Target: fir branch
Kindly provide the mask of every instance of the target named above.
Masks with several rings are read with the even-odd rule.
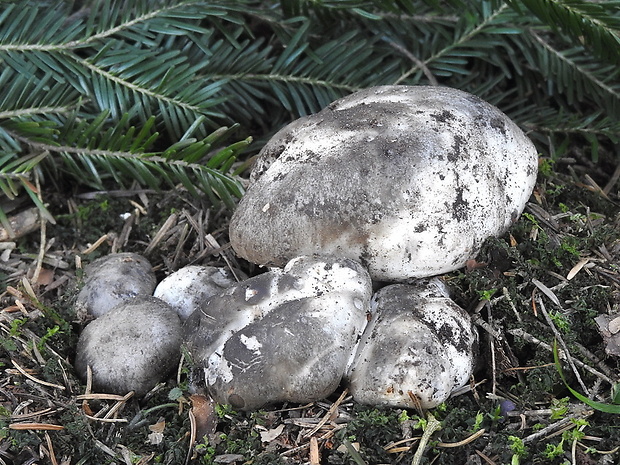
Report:
[[[534,30],[530,29],[529,34],[542,47],[539,68],[549,79],[554,79],[560,90],[566,90],[570,100],[577,98],[581,100],[585,97],[584,86],[590,89],[589,95],[596,94],[600,96],[598,100],[614,114],[618,114],[620,110],[620,84],[617,80],[614,85],[607,83],[618,77],[618,68],[606,69],[606,68],[595,70],[584,61],[586,53],[580,46],[566,51],[559,51]],[[554,66],[544,64],[556,62]],[[601,70],[605,73],[605,77],[601,76]]]
[[[118,121],[114,120],[107,111],[91,118],[76,110],[68,115],[57,115],[57,122],[20,119],[0,120],[0,141],[7,145],[27,147],[30,154],[54,154],[60,156],[66,171],[81,183],[102,190],[106,178],[122,185],[133,180],[158,190],[164,183],[172,188],[179,181],[196,196],[200,190],[209,197],[214,205],[223,201],[229,209],[234,207],[235,201],[244,193],[241,184],[230,172],[239,153],[249,145],[251,138],[217,149],[231,132],[230,128],[221,128],[204,138],[198,139],[194,137],[204,123],[205,117],[199,117],[187,128],[180,140],[163,150],[152,151],[152,147],[162,147],[161,135],[153,131],[156,118],[150,117],[139,131],[131,124],[127,113]],[[8,197],[14,198],[28,173],[46,157],[30,156],[17,158],[9,154],[0,160],[0,187]]]
[[[122,87],[126,88],[132,92],[138,93],[157,101],[172,105],[196,114],[200,114],[204,110],[200,106],[190,104],[179,99],[168,95],[165,93],[157,92],[146,86],[140,85],[120,77],[95,65],[87,60],[72,56],[70,57],[85,68],[91,70],[94,74],[102,77],[106,80],[117,84]]]
[[[460,34],[455,36],[453,41],[444,46],[439,50],[426,59],[416,64],[401,75],[393,84],[402,84],[415,73],[421,70],[427,69],[432,66],[432,63],[436,62],[445,56],[448,56],[454,50],[466,45],[485,30],[489,26],[493,24],[507,9],[507,5],[502,4],[484,18],[483,16],[478,24],[469,24]]]
[[[618,72],[604,55],[594,55],[588,51],[604,48],[617,39],[620,20],[616,1],[598,4],[581,0],[510,1],[490,0],[356,0],[313,2],[287,0],[281,3],[268,2],[179,0],[96,1],[86,15],[75,15],[46,3],[12,3],[0,12],[0,175],[0,186],[6,195],[18,195],[31,169],[60,165],[80,183],[92,185],[136,179],[143,183],[181,183],[192,192],[232,206],[242,191],[232,168],[247,142],[248,133],[263,140],[291,119],[319,110],[340,96],[371,86],[396,83],[414,85],[430,83],[455,87],[477,94],[495,104],[528,130],[543,152],[552,150],[557,140],[578,137],[604,148],[604,141],[619,140],[619,129],[613,118],[620,110]],[[218,127],[241,122],[242,140],[225,148]],[[610,116],[590,118],[593,110],[606,109]]]
[[[615,2],[596,2],[581,0],[520,0],[527,8],[547,24],[553,27],[558,28],[569,34],[577,41],[582,41],[598,55],[616,64],[620,63],[620,6]]]
[[[206,30],[187,21],[188,19],[201,20],[206,16],[213,15],[224,18],[227,10],[224,6],[211,5],[210,9],[205,8],[195,9],[192,15],[189,6],[203,4],[198,0],[188,0],[181,2],[175,2],[153,9],[152,2],[141,0],[135,2],[129,14],[121,12],[127,8],[126,3],[120,2],[112,3],[108,1],[94,3],[88,16],[100,19],[105,11],[108,21],[99,21],[97,25],[100,31],[90,35],[88,24],[76,21],[73,28],[69,28],[67,32],[51,37],[49,31],[45,38],[54,43],[32,43],[40,39],[40,32],[35,28],[29,31],[25,28],[21,30],[30,33],[4,37],[0,46],[0,52],[7,51],[19,51],[62,52],[90,46],[130,30],[140,25],[146,25],[148,29],[152,29],[154,25],[148,23],[155,19],[163,19],[168,20],[168,26],[171,19],[182,18],[184,21],[176,21],[172,24],[180,30],[204,33]],[[25,19],[31,20],[36,19],[36,23],[53,24],[62,24],[67,20],[66,15],[53,9],[45,10],[34,7],[23,8],[16,3],[8,7],[4,14],[4,22],[10,25]],[[121,22],[116,25],[114,19],[121,17]],[[135,10],[142,11],[134,16],[130,16]],[[80,39],[73,38],[79,35],[83,35]]]
[[[338,90],[344,94],[355,92],[363,88],[358,85],[351,85],[324,79],[314,78],[310,76],[298,76],[287,74],[279,74],[271,73],[267,74],[241,73],[236,74],[215,74],[210,76],[213,80],[234,81],[260,81],[272,83],[287,83],[296,84],[313,87],[320,87]],[[283,98],[283,103],[286,102]]]
[[[51,106],[47,106],[25,108],[17,110],[0,111],[0,119],[22,118],[22,117],[38,115],[63,114],[69,113],[77,107],[74,105],[68,105],[66,106],[59,106],[55,107]]]

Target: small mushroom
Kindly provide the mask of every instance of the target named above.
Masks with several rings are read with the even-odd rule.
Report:
[[[446,400],[454,390],[466,384],[473,371],[477,336],[468,314],[449,298],[445,286],[436,278],[429,282],[421,281],[415,284],[394,284],[381,289],[373,296],[371,306],[373,316],[365,330],[346,378],[352,395],[356,401],[367,404],[404,407],[411,408],[418,402],[423,409],[432,408]]]
[[[135,391],[136,395],[143,395],[166,377],[179,362],[182,339],[181,321],[175,311],[166,303],[154,297],[140,297],[119,305],[88,324],[81,334],[77,344],[75,365],[78,375],[85,380],[88,366],[92,369],[93,386],[98,390],[119,394]]]
[[[190,265],[182,268],[172,273],[161,281],[156,287],[153,295],[171,305],[178,313],[183,322],[210,297],[233,285],[237,282],[231,271],[224,268],[209,266]]]
[[[458,269],[475,256],[486,238],[504,233],[521,213],[532,191],[537,176],[537,151],[525,134],[501,111],[477,97],[455,89],[439,87],[385,86],[363,90],[336,101],[320,112],[294,121],[276,134],[263,148],[252,173],[250,186],[231,219],[229,240],[238,255],[260,265],[281,266],[295,256],[317,254],[351,258],[367,266],[373,279],[384,281],[403,281],[411,277],[433,276]]]
[[[336,259],[321,257],[300,257],[293,260],[283,269],[276,269],[236,284],[217,296],[212,297],[201,310],[194,313],[185,324],[187,344],[195,359],[204,365],[207,388],[217,402],[230,404],[239,409],[251,410],[270,403],[285,401],[308,402],[324,398],[337,388],[345,371],[354,347],[364,328],[372,290],[370,276],[360,264],[348,259]]]
[[[85,280],[84,285],[76,299],[75,308],[78,315],[88,314],[96,318],[101,316],[118,305],[140,295],[146,296],[152,294],[157,282],[151,264],[146,258],[134,253],[116,253],[104,256],[87,265],[84,270]]]

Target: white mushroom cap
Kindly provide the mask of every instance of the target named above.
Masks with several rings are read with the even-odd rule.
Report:
[[[181,321],[175,311],[166,303],[153,297],[140,297],[115,307],[87,325],[81,334],[77,344],[75,365],[77,373],[86,380],[87,366],[91,366],[94,387],[105,392],[124,394],[130,391],[135,391],[137,395],[143,395],[166,377],[179,362],[182,339]]]
[[[387,286],[374,294],[371,305],[373,316],[365,331],[346,377],[353,397],[359,402],[368,404],[407,407],[415,407],[411,394],[416,396],[423,408],[432,408],[446,400],[453,390],[466,384],[473,371],[477,335],[466,312],[448,298],[442,285],[436,279],[429,282],[420,282],[413,285],[401,284]]]
[[[176,310],[183,322],[210,297],[233,285],[237,282],[231,271],[224,268],[209,266],[190,265],[182,268],[172,273],[161,281],[155,288],[153,295],[169,304]]]
[[[276,269],[241,282],[209,300],[202,310],[192,315],[185,325],[189,349],[196,360],[204,364],[207,387],[216,401],[230,404],[239,409],[255,409],[269,403],[284,401],[304,402],[321,399],[333,392],[339,384],[353,349],[364,328],[372,289],[370,277],[360,264],[347,259],[300,257],[293,260],[282,270]]]
[[[237,254],[257,264],[281,266],[293,257],[317,253],[352,258],[367,266],[373,279],[399,281],[412,277],[431,276],[458,269],[477,254],[484,240],[490,236],[502,234],[519,217],[533,189],[537,172],[537,153],[533,144],[515,124],[497,108],[470,94],[454,89],[438,87],[385,86],[367,89],[338,100],[317,114],[299,119],[278,132],[263,149],[252,175],[252,183],[233,216],[230,227],[230,240]]]
[[[84,270],[85,278],[85,283],[76,299],[75,307],[78,314],[84,312],[96,318],[101,316],[114,307],[135,297],[151,295],[156,285],[156,278],[151,265],[147,259],[135,253],[118,253],[107,255],[96,260],[86,266]]]

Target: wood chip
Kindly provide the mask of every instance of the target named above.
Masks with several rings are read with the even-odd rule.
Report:
[[[191,412],[195,420],[196,432],[196,439],[200,440],[204,437],[215,433],[217,427],[218,419],[217,415],[215,412],[215,406],[213,401],[210,397],[196,394],[190,396],[191,405]]]
[[[574,278],[589,261],[591,259],[587,258],[584,258],[579,261],[569,272],[566,277],[567,280],[570,280]]]
[[[617,317],[610,321],[608,325],[608,329],[610,333],[615,335],[616,333],[620,332],[620,317]]]
[[[317,438],[313,436],[313,437],[310,438],[310,449],[309,453],[310,465],[320,465],[320,455],[318,447],[318,442]]]
[[[32,207],[8,218],[9,228],[6,228],[0,224],[0,242],[12,240],[22,237],[38,229],[40,224],[38,208]]]
[[[284,424],[280,424],[278,427],[260,432],[261,442],[265,443],[269,443],[276,439],[277,437],[281,435],[284,430],[285,426]]]

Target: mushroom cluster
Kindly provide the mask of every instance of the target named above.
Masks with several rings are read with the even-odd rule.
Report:
[[[251,262],[270,267],[269,271],[237,283],[215,271],[206,273],[219,278],[217,287],[202,295],[180,285],[175,281],[156,292],[183,320],[183,338],[196,363],[204,368],[206,385],[215,400],[246,410],[281,401],[307,402],[325,397],[344,381],[355,399],[368,404],[431,408],[446,400],[455,389],[464,385],[471,377],[477,336],[468,314],[451,300],[441,280],[428,278],[458,269],[476,256],[486,238],[503,234],[522,212],[534,186],[537,172],[537,152],[525,134],[501,111],[475,96],[453,89],[437,87],[384,86],[364,90],[334,102],[319,113],[298,119],[278,132],[262,150],[253,169],[248,189],[230,221],[230,241],[236,253]],[[178,271],[188,275],[191,283],[200,281],[194,271]]]
[[[182,342],[182,324],[203,302],[236,282],[229,270],[206,266],[188,266],[173,273],[157,284],[151,264],[146,258],[134,253],[115,253],[95,260],[84,269],[84,285],[76,299],[75,308],[80,319],[88,323],[80,335],[76,351],[75,367],[79,376],[86,381],[90,367],[93,388],[121,395],[133,390],[138,395],[144,395],[172,372],[179,362]]]

